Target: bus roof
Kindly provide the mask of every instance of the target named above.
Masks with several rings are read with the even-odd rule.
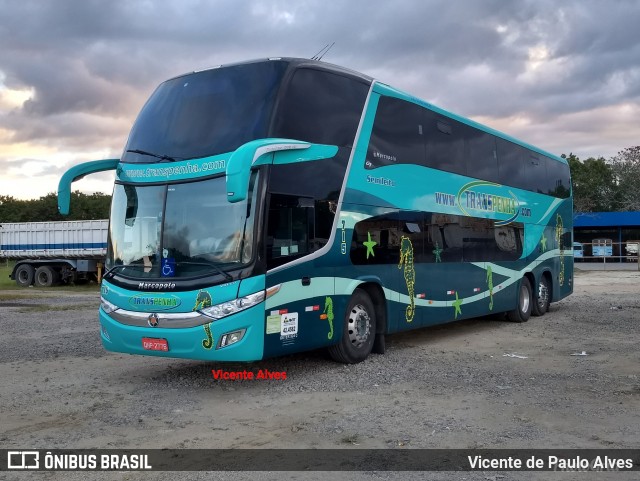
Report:
[[[376,81],[376,89],[382,93],[387,94],[418,104],[431,110],[437,113],[475,128],[505,140],[519,145],[525,148],[551,158],[562,163],[568,163],[565,159],[532,145],[511,136],[502,132],[482,124],[444,109],[386,84]]]
[[[567,160],[502,132],[462,116],[446,110],[428,102],[368,76],[356,71],[333,64],[321,61],[302,58],[288,57],[270,57],[265,58],[219,65],[208,69],[199,70],[202,71],[244,64],[274,61],[286,62],[293,67],[316,68],[325,71],[333,72],[359,81],[368,85],[375,83],[376,89],[382,93],[397,97],[420,105],[442,115],[508,141],[519,145],[525,148],[563,163],[567,164]],[[195,71],[172,77],[177,78],[199,72]]]
[[[339,74],[362,82],[369,85],[375,80],[373,78],[356,71],[333,64],[321,61],[301,58],[287,57],[271,57],[219,65],[206,69],[185,73],[172,78],[177,78],[194,73],[225,67],[254,63],[274,61],[278,61],[286,63],[294,67],[300,67],[315,68]]]

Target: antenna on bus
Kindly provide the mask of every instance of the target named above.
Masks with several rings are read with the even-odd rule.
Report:
[[[328,44],[312,57],[310,59],[315,60],[320,61],[328,52],[335,44],[335,42],[332,42],[334,43]]]

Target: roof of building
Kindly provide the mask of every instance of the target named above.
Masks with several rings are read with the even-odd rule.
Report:
[[[631,211],[627,212],[602,212],[580,213],[574,213],[574,228],[589,227],[640,227],[640,211]]]

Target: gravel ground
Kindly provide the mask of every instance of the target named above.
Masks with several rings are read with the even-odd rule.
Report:
[[[373,355],[362,364],[345,366],[331,362],[322,350],[249,364],[222,364],[111,354],[101,348],[97,326],[98,293],[52,292],[33,290],[0,291],[0,448],[352,448],[640,448],[640,379],[637,335],[640,318],[640,272],[575,272],[575,294],[551,307],[551,313],[523,324],[513,324],[497,319],[475,319],[387,337],[387,354]],[[638,473],[428,473],[317,473],[305,473],[305,479],[456,479],[481,480],[538,479],[638,479]],[[286,371],[286,381],[215,381],[210,370]],[[209,473],[91,473],[91,479],[213,479]],[[215,479],[266,479],[301,478],[291,473],[215,473]],[[87,473],[57,473],[62,479],[87,479]],[[52,479],[56,473],[40,473],[42,479]],[[503,356],[514,353],[527,359]],[[571,356],[584,350],[587,356]]]

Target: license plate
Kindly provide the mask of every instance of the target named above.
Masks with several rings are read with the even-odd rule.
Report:
[[[142,343],[144,350],[162,351],[166,351],[165,352],[169,350],[168,343],[166,339],[142,338]]]

